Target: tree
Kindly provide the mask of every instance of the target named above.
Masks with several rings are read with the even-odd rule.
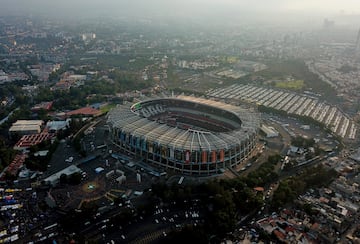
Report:
[[[60,177],[59,182],[60,180],[60,184],[66,184],[67,182],[67,175],[65,174],[61,174]]]
[[[205,225],[214,233],[215,233],[221,237],[225,236],[225,234],[232,230],[235,226],[236,222],[234,216],[236,215],[235,206],[231,193],[227,191],[222,194],[217,194],[213,197],[211,202],[213,206],[213,211],[209,211],[207,215],[206,221]]]
[[[14,158],[16,154],[16,151],[10,148],[6,148],[0,148],[0,156],[1,168],[3,168],[7,166],[11,163]]]
[[[78,172],[71,174],[68,178],[68,180],[67,180],[69,184],[73,185],[77,185],[81,183],[82,176],[81,175],[79,172]]]

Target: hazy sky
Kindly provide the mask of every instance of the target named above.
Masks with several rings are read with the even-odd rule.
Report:
[[[112,16],[117,17],[122,16],[147,17],[171,17],[179,18],[184,17],[210,19],[223,17],[227,19],[231,17],[241,18],[242,16],[254,19],[265,19],[270,17],[279,18],[283,17],[297,19],[302,17],[305,19],[311,16],[317,16],[321,19],[337,15],[355,15],[360,14],[360,0],[63,0],[59,1],[55,0],[0,0],[0,15],[8,14],[15,15],[24,14],[45,14],[58,17],[77,16],[81,17],[96,16]]]
[[[342,10],[349,12],[360,12],[360,0],[63,0],[59,1],[53,0],[0,0],[1,5],[1,9],[14,10],[26,7],[31,7],[38,9],[53,7],[59,8],[58,10],[65,10],[72,7],[76,8],[83,7],[99,7],[105,9],[127,7],[132,6],[130,7],[152,6],[162,8],[170,8],[173,6],[180,6],[187,9],[193,7],[200,8],[206,8],[214,6],[227,7],[238,7],[245,8],[249,10],[259,10],[257,9],[273,11],[271,10],[283,11],[294,10],[319,11],[334,12]]]

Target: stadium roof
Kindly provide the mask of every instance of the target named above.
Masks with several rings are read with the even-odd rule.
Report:
[[[176,98],[162,98],[169,99],[182,100],[212,106],[229,112],[234,114],[241,119],[241,127],[237,129],[226,132],[216,132],[192,129],[183,129],[165,124],[161,124],[139,115],[131,110],[129,105],[119,105],[108,114],[108,121],[113,127],[120,128],[124,131],[134,136],[143,138],[147,141],[152,141],[160,145],[165,145],[175,149],[192,151],[197,150],[208,151],[224,149],[229,149],[247,139],[257,131],[260,121],[258,113],[236,106],[215,101],[185,96],[180,96]],[[158,99],[154,99],[154,104]]]

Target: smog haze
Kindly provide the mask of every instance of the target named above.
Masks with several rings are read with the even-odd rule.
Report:
[[[70,18],[71,20],[88,18],[109,17],[114,18],[147,19],[159,21],[166,21],[170,20],[180,23],[184,21],[194,21],[199,23],[214,24],[234,24],[238,23],[269,24],[285,25],[286,24],[300,24],[305,26],[316,22],[320,23],[325,18],[341,20],[337,22],[345,25],[354,21],[354,16],[358,17],[360,10],[360,2],[355,0],[342,1],[338,0],[331,1],[321,0],[314,1],[308,0],[259,0],[255,1],[243,0],[189,0],[177,1],[155,0],[151,1],[139,0],[119,0],[121,1],[109,0],[105,1],[95,0],[86,1],[84,0],[72,1],[68,0],[58,1],[54,1],[36,0],[32,1],[20,0],[11,1],[7,0],[0,0],[1,7],[0,12],[2,16],[8,15],[19,16],[43,16],[52,17],[65,20]]]

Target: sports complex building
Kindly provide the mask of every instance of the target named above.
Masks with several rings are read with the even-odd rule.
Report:
[[[256,145],[260,122],[260,115],[253,109],[245,109],[241,107],[206,99],[184,96],[160,98],[147,100],[130,105],[129,104],[119,105],[108,113],[108,122],[113,142],[124,151],[144,160],[144,162],[159,166],[165,170],[172,170],[191,175],[210,175],[219,173],[229,167],[234,167],[241,163],[251,152]]]

